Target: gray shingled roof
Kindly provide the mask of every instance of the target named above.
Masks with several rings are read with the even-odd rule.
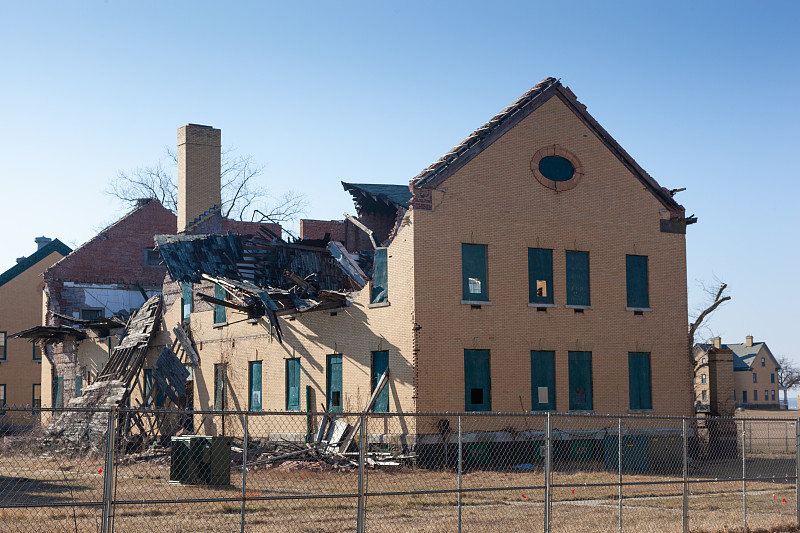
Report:
[[[63,256],[70,254],[72,250],[67,246],[57,239],[54,239],[31,255],[25,258],[0,275],[0,286],[4,285],[26,270],[45,258],[53,252],[57,252]]]
[[[347,183],[342,182],[343,188],[352,195],[357,205],[362,205],[371,201],[380,203],[382,202],[395,207],[395,208],[402,207],[407,209],[412,195],[408,185],[380,184]]]

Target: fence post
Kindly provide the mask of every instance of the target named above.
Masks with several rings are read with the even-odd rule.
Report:
[[[461,417],[459,414],[458,419],[458,490],[458,532],[461,533],[462,529],[462,426]]]
[[[550,533],[551,529],[551,476],[551,447],[552,443],[551,438],[551,416],[548,411],[546,419],[545,463],[545,495],[544,518],[544,529],[545,533]]]
[[[240,529],[241,533],[244,533],[245,529],[246,497],[246,475],[247,471],[246,467],[247,463],[247,457],[249,436],[248,419],[248,414],[245,412],[243,422],[243,441],[242,464],[242,499],[241,510]]]
[[[618,531],[622,533],[622,499],[623,495],[622,480],[623,465],[622,452],[623,448],[622,443],[623,439],[621,422],[621,418],[618,418]]]
[[[798,526],[800,526],[800,420],[794,422],[795,428],[795,470],[796,468],[795,476],[796,510],[796,518]]]
[[[365,456],[366,438],[365,440],[366,422],[365,416],[362,412],[360,416],[359,458],[358,479],[358,493],[357,516],[357,533],[364,533],[364,512],[365,508],[364,495]]]
[[[745,444],[747,435],[746,428],[746,420],[742,419],[742,482],[743,498],[742,502],[743,508],[743,521],[744,531],[747,531],[747,512],[746,489],[746,448]]]
[[[113,514],[114,482],[115,478],[114,469],[114,449],[116,445],[116,425],[118,413],[116,406],[108,412],[106,448],[104,471],[103,506],[101,525],[101,529],[102,533],[113,533]]]
[[[688,499],[688,445],[687,422],[686,416],[682,418],[683,445],[683,504],[682,502],[683,510],[683,533],[689,533]]]

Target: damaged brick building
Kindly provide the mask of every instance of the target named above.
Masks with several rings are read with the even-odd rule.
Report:
[[[197,409],[303,410],[354,411],[365,408],[380,377],[389,373],[386,388],[374,399],[374,410],[391,412],[500,411],[641,412],[687,416],[693,412],[684,342],[687,322],[685,227],[695,221],[591,116],[570,90],[551,77],[539,83],[411,181],[410,186],[342,183],[354,198],[358,215],[341,221],[303,220],[300,242],[282,241],[279,232],[252,228],[229,234],[221,223],[158,239],[158,246],[172,279],[165,284],[164,320],[169,326],[184,323],[199,359],[193,378],[193,406]],[[219,195],[218,143],[195,143],[180,164],[183,221],[213,212]],[[179,130],[179,145],[194,136],[216,138],[220,130],[190,125]]]

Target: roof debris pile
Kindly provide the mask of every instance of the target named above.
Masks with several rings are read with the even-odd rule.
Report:
[[[151,297],[131,318],[120,344],[114,349],[110,358],[94,383],[83,388],[81,397],[71,399],[69,407],[74,410],[65,411],[46,431],[45,446],[57,447],[61,452],[99,451],[106,436],[108,425],[108,414],[104,410],[120,406],[129,396],[135,379],[141,371],[147,351],[161,315],[161,295]]]
[[[224,299],[197,292],[198,297],[210,303],[234,309],[244,313],[251,319],[266,317],[279,341],[281,332],[277,316],[303,313],[346,306],[348,294],[363,288],[369,280],[364,270],[371,271],[372,254],[368,253],[354,255],[348,252],[340,242],[324,240],[285,242],[274,234],[263,231],[255,235],[238,236],[230,232],[226,235],[176,235],[156,237],[157,247],[173,279],[184,282],[199,283],[205,280],[214,283],[226,291]]]

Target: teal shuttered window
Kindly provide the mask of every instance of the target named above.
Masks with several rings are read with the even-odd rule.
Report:
[[[53,407],[58,408],[63,408],[63,376],[57,376],[54,382],[53,401]]]
[[[342,354],[332,354],[327,356],[327,403],[328,411],[333,412],[342,412]]]
[[[651,390],[651,381],[650,354],[642,352],[631,352],[628,354],[629,382],[630,409],[635,410],[652,409]]]
[[[147,401],[147,406],[152,406],[154,401],[153,398],[150,398],[151,391],[154,386],[156,387],[155,396],[155,407],[162,407],[165,399],[165,394],[158,385],[154,381],[152,369],[144,369],[144,396]]]
[[[373,270],[373,274],[371,288],[371,303],[379,303],[388,301],[388,281],[387,248],[377,248],[374,255]]]
[[[648,309],[650,306],[648,288],[648,260],[647,256],[632,255],[626,255],[626,274],[627,296],[627,307],[631,308]]]
[[[487,246],[478,244],[462,244],[462,288],[463,300],[468,301],[488,301],[487,272]]]
[[[586,306],[591,306],[590,291],[589,258],[589,252],[571,251],[566,251],[566,281],[567,305]]]
[[[193,304],[192,300],[193,296],[192,284],[189,282],[182,282],[182,293],[181,297],[182,313],[181,317],[183,322],[189,322],[191,313],[193,309]]]
[[[531,351],[531,376],[532,398],[532,410],[537,411],[556,410],[555,397],[555,376],[554,351]]]
[[[75,396],[76,398],[81,397],[82,393],[82,376],[80,375],[76,375],[75,378]]]
[[[286,411],[300,411],[300,374],[301,360],[298,358],[291,358],[286,360]]]
[[[215,304],[214,309],[214,323],[217,324],[226,322],[226,309],[224,305]],[[214,297],[219,300],[225,300],[226,295],[226,291],[220,285],[216,284],[214,286]]]
[[[389,351],[377,351],[372,353],[371,389],[373,392],[382,376],[387,370],[389,365]],[[373,412],[389,412],[389,386],[388,382],[377,397],[373,408]]]
[[[529,302],[536,304],[553,304],[554,300],[553,295],[553,270],[552,263],[553,253],[551,249],[528,248],[528,255],[529,285]]]
[[[491,405],[490,354],[489,350],[464,350],[465,392],[465,411],[491,411]]]
[[[216,411],[221,411],[225,410],[225,399],[226,395],[225,390],[227,364],[223,363],[214,365],[214,404],[213,409]]]
[[[571,351],[568,354],[569,390],[569,410],[593,410],[592,391],[592,356],[591,352]]]
[[[249,398],[249,411],[258,411],[262,410],[262,361],[251,361],[249,364],[249,389],[250,393]]]

